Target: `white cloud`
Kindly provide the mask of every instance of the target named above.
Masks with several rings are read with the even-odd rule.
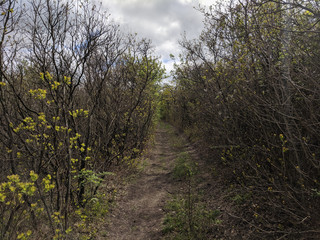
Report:
[[[196,7],[200,4],[206,5],[213,4],[215,0],[103,0],[103,4],[109,11],[113,19],[117,22],[119,22],[123,29],[127,30],[133,33],[138,33],[138,36],[151,39],[155,48],[155,54],[160,57],[168,70],[172,69],[174,62],[168,59],[170,54],[178,55],[180,51],[178,41],[185,32],[189,38],[196,38],[200,33],[203,27],[203,15],[193,8]]]

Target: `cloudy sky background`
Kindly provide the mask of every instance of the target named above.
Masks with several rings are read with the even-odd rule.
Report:
[[[215,0],[102,0],[103,6],[108,9],[112,19],[119,23],[124,31],[127,31],[133,33],[137,33],[139,37],[143,37],[151,39],[154,47],[155,47],[155,55],[160,57],[165,66],[168,74],[173,67],[173,60],[170,59],[170,53],[177,57],[181,51],[178,42],[185,31],[188,38],[197,38],[203,28],[203,15],[193,8],[200,6],[198,5],[207,6],[214,4]]]

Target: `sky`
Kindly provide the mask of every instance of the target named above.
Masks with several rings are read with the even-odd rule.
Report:
[[[123,30],[132,33],[137,33],[139,37],[147,38],[152,40],[152,43],[155,48],[155,55],[160,58],[168,73],[172,70],[174,61],[170,57],[170,53],[177,57],[181,51],[181,49],[178,43],[184,33],[190,39],[197,38],[203,28],[203,15],[194,8],[199,6],[200,3],[203,6],[208,6],[214,3],[217,0],[102,0],[103,6],[108,10],[111,15],[111,18],[117,22]]]

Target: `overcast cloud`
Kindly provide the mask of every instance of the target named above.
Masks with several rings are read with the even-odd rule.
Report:
[[[203,15],[193,8],[200,4],[207,5],[213,4],[215,0],[102,0],[103,4],[109,11],[113,19],[120,24],[123,29],[132,33],[137,33],[139,37],[145,37],[151,39],[153,44],[155,47],[155,54],[160,57],[168,72],[172,69],[173,62],[170,58],[170,54],[177,56],[180,51],[178,41],[185,32],[189,38],[196,38],[200,33],[203,27]]]

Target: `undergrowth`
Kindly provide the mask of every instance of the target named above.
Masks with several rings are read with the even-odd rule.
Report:
[[[210,234],[214,231],[215,227],[221,223],[219,210],[213,210],[209,208],[199,192],[196,188],[199,171],[197,163],[193,161],[189,154],[190,153],[182,152],[176,160],[173,172],[173,178],[181,182],[183,191],[179,194],[173,195],[171,200],[168,201],[165,208],[166,214],[164,221],[163,234],[165,235],[165,239],[207,239]]]

